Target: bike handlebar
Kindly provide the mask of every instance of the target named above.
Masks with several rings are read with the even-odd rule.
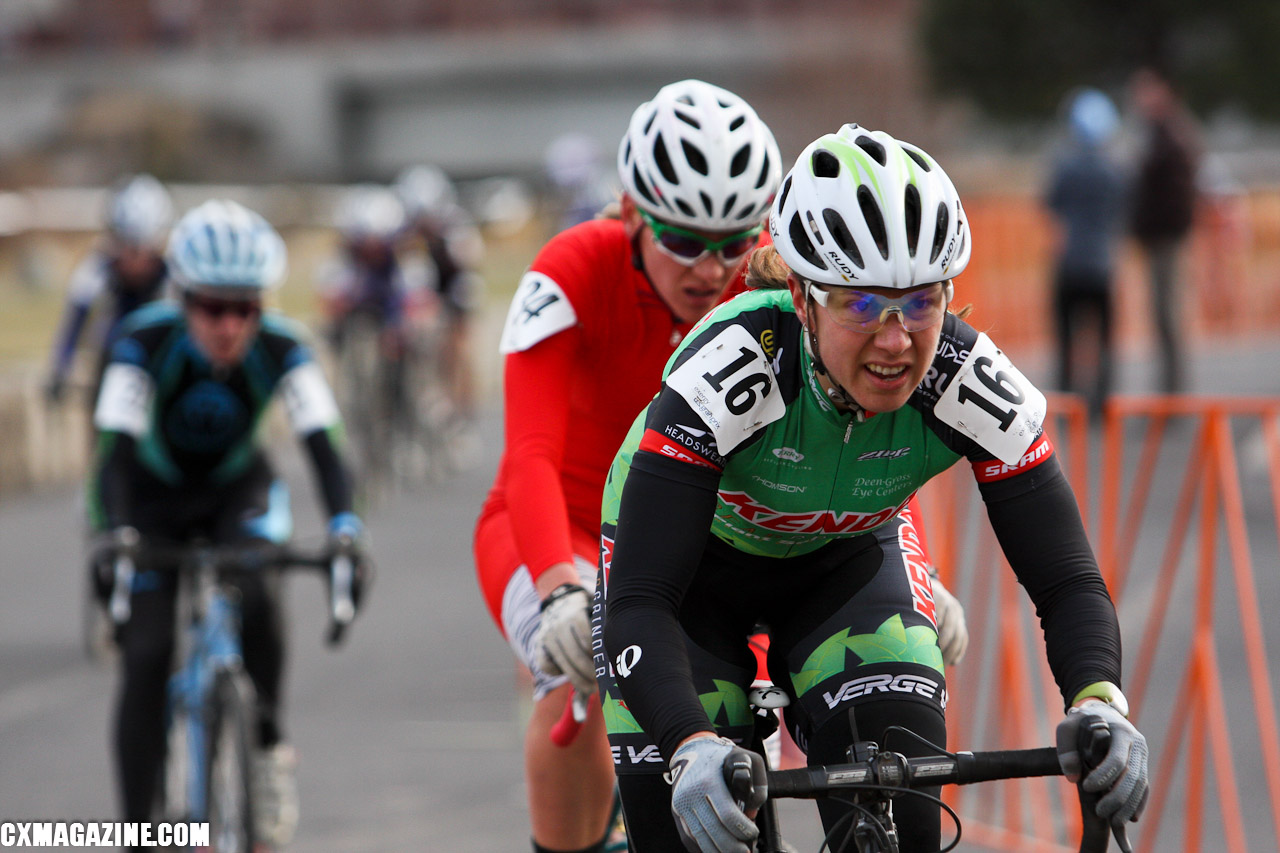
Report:
[[[868,744],[871,757],[863,761],[788,770],[768,770],[767,775],[767,797],[772,798],[818,799],[843,790],[884,791],[888,795],[908,789],[949,784],[962,785],[996,780],[1063,775],[1055,747],[1018,750],[946,753],[919,757],[908,757],[896,752],[876,749],[874,744]],[[1113,832],[1121,852],[1132,853],[1124,825],[1111,825],[1095,813],[1095,806],[1100,795],[1085,792],[1077,785],[1080,798],[1083,829],[1080,853],[1105,853]],[[1085,768],[1082,777],[1106,755],[1110,733],[1104,720],[1095,716],[1082,727],[1080,748]],[[724,765],[725,780],[735,799],[744,802],[752,798],[751,775],[740,773],[731,753]]]
[[[329,580],[328,610],[330,619],[326,639],[329,645],[339,644],[357,612],[354,590],[357,567],[353,541],[343,539],[317,550],[300,549],[293,546],[255,542],[236,545],[218,545],[160,542],[136,539],[119,544],[114,560],[114,583],[108,603],[108,613],[118,626],[129,620],[131,611],[130,599],[133,581],[141,565],[149,569],[191,574],[206,566],[218,574],[246,574],[268,569],[307,569],[327,572]]]

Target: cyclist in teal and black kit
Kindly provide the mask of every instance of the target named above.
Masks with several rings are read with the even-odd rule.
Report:
[[[282,278],[286,246],[264,218],[230,201],[209,201],[186,214],[175,227],[167,249],[169,264],[183,302],[150,306],[130,316],[112,350],[95,413],[99,443],[90,503],[93,524],[109,542],[129,541],[137,533],[167,541],[203,537],[217,544],[263,540],[281,543],[291,534],[291,519],[285,485],[274,474],[256,438],[265,408],[277,392],[282,398],[294,431],[310,453],[330,519],[330,536],[357,539],[363,526],[352,511],[352,487],[339,450],[340,418],[331,391],[299,327],[262,309],[263,292]],[[115,747],[126,821],[149,821],[159,767],[164,755],[164,701],[173,650],[176,587],[173,575],[144,572],[134,578],[130,620],[121,631],[123,681],[115,725]],[[255,765],[260,836],[276,845],[287,842],[298,817],[292,751],[283,741],[278,712],[285,646],[275,573],[240,579],[244,663],[259,697],[259,752]],[[110,590],[109,561],[95,560],[95,579],[104,597]]]
[[[791,698],[785,723],[812,763],[840,762],[851,739],[848,711],[853,708],[860,737],[881,741],[887,725],[902,725],[938,744],[945,743],[946,684],[934,626],[923,614],[928,580],[919,567],[919,545],[897,513],[924,482],[964,458],[972,465],[1001,547],[1040,615],[1051,666],[1069,712],[1059,727],[1059,755],[1068,776],[1080,772],[1074,744],[1082,706],[1106,719],[1112,731],[1110,753],[1084,785],[1104,792],[1098,812],[1115,822],[1137,818],[1147,794],[1146,740],[1126,719],[1118,624],[1070,489],[1043,429],[1045,400],[988,338],[948,311],[953,282],[970,255],[969,226],[954,187],[939,165],[921,150],[884,134],[849,125],[810,144],[782,184],[769,220],[776,252],[759,248],[751,260],[751,282],[758,288],[719,307],[692,331],[667,365],[662,390],[635,423],[612,468],[604,499],[601,577],[597,584],[597,673],[633,850],[647,853],[682,849],[746,852],[757,831],[724,786],[722,761],[753,728],[744,695],[756,671],[744,640],[759,621],[770,628],[769,672]],[[939,809],[917,798],[899,798],[894,805],[904,853],[939,849]],[[821,813],[828,830],[847,806],[826,802]],[[894,743],[908,755],[920,745]]]

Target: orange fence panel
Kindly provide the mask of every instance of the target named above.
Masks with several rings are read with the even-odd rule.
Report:
[[[1054,420],[1047,428],[1074,487],[1120,616],[1126,642],[1126,687],[1135,720],[1150,740],[1153,791],[1145,816],[1130,832],[1138,851],[1280,850],[1280,736],[1263,619],[1265,603],[1280,600],[1280,398],[1125,397],[1112,399],[1100,428],[1089,424],[1082,401],[1057,394],[1049,399]],[[999,552],[966,465],[959,465],[920,493],[930,544],[941,575],[965,605],[971,636],[969,656],[948,674],[950,745],[965,749],[1019,748],[1050,743],[1063,703],[1045,662],[1042,637],[1028,601]],[[1076,850],[1080,825],[1074,788],[1061,780],[1032,780],[949,791],[949,801],[963,816],[966,840],[994,850]],[[1254,573],[1259,555],[1270,571]]]

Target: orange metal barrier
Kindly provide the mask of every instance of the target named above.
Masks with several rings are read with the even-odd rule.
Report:
[[[1101,568],[1117,604],[1126,639],[1126,688],[1136,721],[1151,744],[1152,797],[1142,821],[1129,831],[1138,851],[1280,850],[1280,739],[1260,601],[1280,601],[1280,572],[1253,573],[1254,555],[1265,550],[1267,565],[1280,565],[1280,398],[1123,397],[1110,402],[1101,429],[1090,428],[1082,401],[1059,394],[1049,399],[1056,420],[1048,427],[1094,537]],[[963,462],[920,493],[932,551],[945,581],[965,605],[971,636],[969,657],[949,673],[948,725],[952,747],[970,749],[1016,748],[1051,743],[1063,703],[1045,662],[1041,629],[992,536],[968,468]],[[962,815],[966,840],[995,850],[1074,851],[1080,821],[1074,788],[1060,779],[1001,783],[949,792],[949,801]]]

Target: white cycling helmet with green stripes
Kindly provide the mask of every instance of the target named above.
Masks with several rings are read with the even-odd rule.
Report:
[[[780,255],[796,276],[817,285],[904,289],[954,278],[965,268],[971,253],[969,226],[954,185],[938,163],[923,150],[880,131],[872,131],[848,123],[836,133],[824,135],[809,145],[783,180],[770,217],[771,236]]]
[[[624,190],[640,208],[661,221],[682,227],[710,231],[739,231],[760,225],[777,190],[782,164],[772,132],[745,100],[733,93],[703,81],[690,79],[666,85],[653,98],[636,109],[618,149],[617,170]]]

